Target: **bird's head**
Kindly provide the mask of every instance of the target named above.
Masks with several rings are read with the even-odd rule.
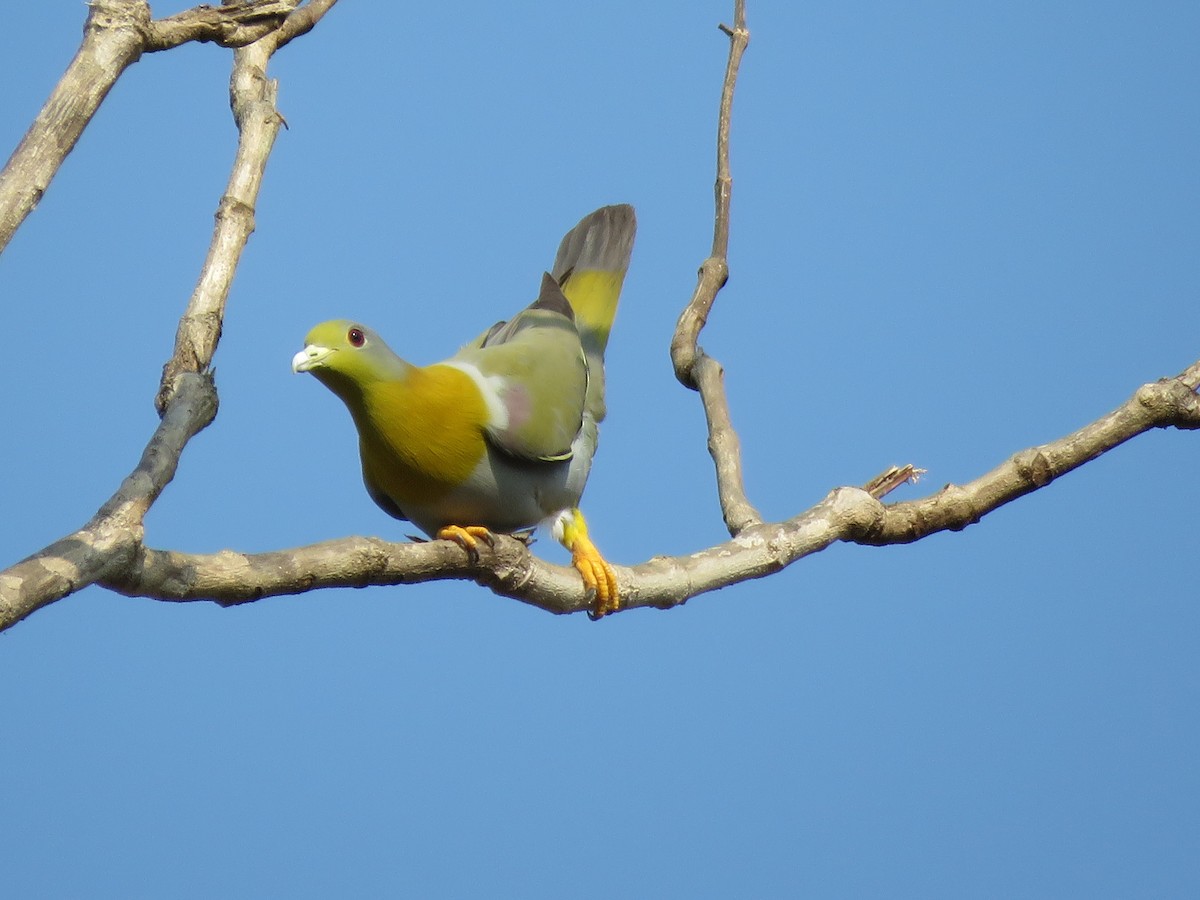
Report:
[[[361,393],[363,386],[373,381],[400,378],[407,369],[407,365],[391,351],[373,330],[349,320],[331,320],[315,326],[306,336],[304,348],[292,358],[292,368],[295,373],[310,372],[343,399]]]

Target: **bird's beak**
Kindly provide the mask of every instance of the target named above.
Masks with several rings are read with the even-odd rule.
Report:
[[[334,351],[330,348],[313,344],[309,344],[292,358],[292,372],[297,373],[302,373],[321,366]]]

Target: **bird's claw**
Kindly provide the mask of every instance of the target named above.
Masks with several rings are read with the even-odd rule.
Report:
[[[588,537],[582,536],[576,539],[572,548],[572,564],[579,572],[594,602],[594,608],[588,611],[589,618],[596,620],[620,609],[620,600],[615,572],[612,567],[603,557]]]
[[[465,550],[472,565],[477,564],[479,560],[478,542],[481,541],[487,544],[489,548],[494,546],[494,538],[490,530],[483,526],[469,526],[449,525],[439,529],[436,535],[437,540],[447,540],[455,543]]]
[[[620,609],[620,599],[616,576],[612,567],[604,558],[589,538],[585,519],[578,507],[561,511],[553,521],[553,534],[572,553],[572,565],[579,571],[594,607],[587,613],[593,621]]]

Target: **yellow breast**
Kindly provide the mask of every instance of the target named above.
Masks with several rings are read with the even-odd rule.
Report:
[[[403,508],[434,504],[468,479],[486,452],[484,430],[489,421],[487,408],[478,386],[469,374],[450,366],[438,365],[413,369],[403,381],[374,383],[364,392],[362,409],[356,415],[365,477]]]

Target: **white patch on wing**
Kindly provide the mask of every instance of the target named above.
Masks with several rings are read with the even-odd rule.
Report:
[[[501,432],[509,427],[509,414],[502,397],[506,385],[503,376],[487,376],[471,363],[459,360],[441,362],[442,365],[459,370],[471,377],[478,387],[487,407],[489,418],[489,426]]]

